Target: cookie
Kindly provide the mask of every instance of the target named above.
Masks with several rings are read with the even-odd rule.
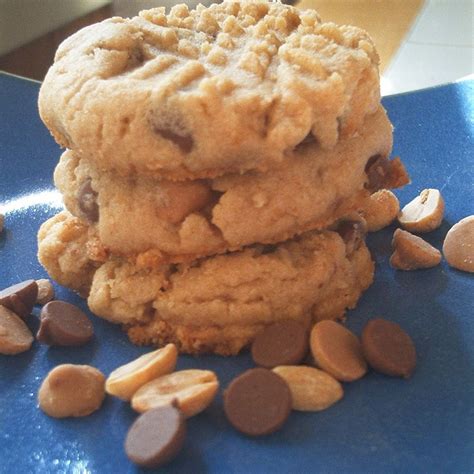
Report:
[[[115,172],[99,170],[92,159],[83,157],[72,151],[65,152],[55,172],[55,183],[63,195],[66,206],[72,214],[92,223],[102,244],[113,253],[125,255],[146,253],[155,260],[177,262],[237,249],[250,244],[280,242],[306,230],[326,228],[337,220],[362,207],[370,193],[365,189],[368,179],[364,168],[373,156],[389,156],[392,144],[392,128],[384,110],[381,106],[375,115],[368,116],[358,136],[340,140],[332,150],[325,150],[313,143],[292,152],[289,159],[266,173],[252,172],[225,175],[215,179],[174,182],[137,175],[122,176]]]
[[[49,275],[62,285],[72,288],[83,296],[87,294],[93,274],[99,265],[105,260],[106,256],[97,240],[93,237],[93,233],[89,229],[81,220],[72,218],[68,212],[61,212],[42,224],[38,233],[38,259],[48,270]],[[96,248],[101,248],[100,252],[95,252]]]
[[[62,237],[68,236],[67,226],[77,227],[77,219],[63,212],[50,227],[51,236],[39,241],[39,256],[42,263],[57,281],[77,290],[77,282],[81,282],[80,288],[84,290],[84,282],[89,282],[88,304],[92,312],[106,319],[124,325],[132,342],[139,344],[174,342],[182,352],[194,353],[213,352],[227,355],[237,353],[253,339],[265,326],[280,320],[295,320],[307,325],[313,320],[341,318],[347,308],[353,308],[361,294],[372,282],[374,267],[363,239],[349,251],[344,240],[336,231],[313,231],[274,246],[255,245],[236,252],[200,259],[187,264],[165,265],[143,268],[128,260],[115,257],[106,259],[103,264],[90,260],[90,266],[82,264],[83,273],[79,275],[77,263],[63,256],[70,256],[70,247],[80,251],[76,256],[81,263],[87,261],[87,226],[83,224],[82,235],[77,235],[75,240],[64,241],[60,252],[52,252],[49,246],[53,243],[57,250]]]
[[[39,101],[40,115],[60,145],[79,151],[94,160],[101,169],[113,169],[125,175],[135,172],[175,180],[208,178],[232,172],[239,173],[249,170],[267,171],[280,163],[291,160],[293,149],[308,141],[316,141],[323,149],[331,149],[340,139],[357,134],[367,116],[376,112],[380,102],[378,57],[369,35],[356,27],[322,23],[315,10],[301,10],[281,3],[225,1],[207,8],[201,5],[190,11],[186,5],[175,5],[167,16],[163,7],[141,12],[139,16],[129,19],[116,17],[82,29],[61,44],[40,90]]]

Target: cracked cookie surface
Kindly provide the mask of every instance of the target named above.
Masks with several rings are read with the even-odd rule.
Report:
[[[40,261],[57,281],[74,289],[81,289],[88,297],[88,304],[92,312],[111,321],[125,325],[131,340],[138,344],[175,342],[181,351],[191,353],[214,352],[222,354],[235,354],[248,344],[264,326],[283,319],[295,319],[310,325],[311,320],[342,318],[346,308],[354,307],[360,295],[372,282],[374,267],[363,239],[350,250],[341,236],[334,231],[308,232],[299,237],[271,247],[256,245],[237,252],[200,259],[188,264],[166,265],[143,268],[125,259],[109,258],[102,262],[92,261],[87,249],[88,226],[66,213],[61,213],[44,224],[50,234],[40,233],[39,248]],[[85,263],[80,266],[67,256],[71,254],[71,248],[77,260]]]
[[[114,169],[123,174],[135,172],[177,180],[213,177],[231,172],[239,173],[252,169],[265,171],[291,158],[291,151],[310,136],[324,148],[331,149],[341,138],[354,135],[362,125],[366,116],[375,113],[380,103],[378,57],[368,33],[354,27],[322,23],[315,11],[298,9],[281,3],[225,1],[205,8],[201,5],[191,11],[184,5],[175,5],[167,16],[164,7],[146,11],[131,19],[113,18],[81,30],[62,43],[40,90],[39,105],[41,117],[60,144],[93,158],[101,169]]]
[[[72,214],[90,222],[104,247],[118,255],[142,254],[142,259],[177,262],[237,249],[253,243],[273,243],[283,241],[306,230],[326,228],[342,217],[362,207],[369,192],[365,188],[368,179],[365,168],[368,161],[374,156],[389,156],[392,144],[392,127],[382,107],[367,118],[357,136],[340,140],[332,150],[325,150],[312,142],[293,152],[290,159],[265,173],[253,171],[242,174],[230,174],[214,179],[174,182],[137,175],[122,176],[117,173],[97,169],[94,161],[71,151],[65,152],[55,172],[55,183],[63,195],[66,206]]]

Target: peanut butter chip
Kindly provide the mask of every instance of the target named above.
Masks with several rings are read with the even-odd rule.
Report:
[[[131,427],[127,435],[125,443],[125,450],[127,455],[131,461],[140,466],[150,468],[155,468],[167,463],[173,459],[179,452],[183,446],[186,434],[186,427],[184,418],[179,410],[171,404],[153,409],[138,417]]]
[[[313,328],[310,338],[310,347],[315,360],[318,366],[330,374],[338,380],[348,382],[356,380],[362,377],[367,372],[367,365],[363,355],[361,346],[359,340],[356,335],[340,324],[330,320],[325,320],[316,324]]]
[[[292,405],[291,392],[286,382],[279,376],[269,370],[261,368],[247,370],[231,382],[224,394],[224,408],[226,416],[235,429],[249,436],[259,436],[269,434],[279,429],[286,421],[290,413]]]
[[[398,324],[382,319],[373,319],[366,324],[361,337],[363,350],[366,360],[373,369],[384,374],[394,376],[399,376],[407,378],[413,373],[416,365],[416,352],[414,344],[411,338]]]
[[[443,244],[443,253],[449,265],[454,268],[467,272],[474,272],[474,214],[461,220],[450,229],[447,234]]]
[[[396,229],[393,236],[392,245],[394,251],[390,258],[390,264],[393,268],[407,271],[433,267],[439,264],[441,260],[441,253],[435,248],[421,238],[401,229]]]
[[[257,335],[252,345],[251,352],[255,364],[267,368],[272,368],[281,365],[295,365],[300,363],[306,355],[308,350],[308,340],[307,333],[303,325],[295,321],[282,321],[271,325],[266,328]]]
[[[85,344],[93,337],[93,326],[89,319],[78,307],[63,301],[51,301],[43,307],[40,314],[41,322],[37,337],[38,341],[48,345],[71,346],[77,346]]]
[[[31,346],[33,341],[33,337],[30,331],[23,321],[14,313],[5,307],[0,305],[0,354],[12,355],[27,351]]]
[[[313,367],[303,366],[281,366],[273,368],[273,372],[277,374],[286,381],[290,389],[292,396],[292,406],[294,410],[303,411],[320,411],[328,408],[343,397],[343,390],[341,385],[335,378],[323,371]]]
[[[26,280],[26,281],[16,284],[0,291],[0,304],[9,309],[21,317],[25,318],[30,315],[34,305],[36,303],[38,290],[38,286],[35,280]]]

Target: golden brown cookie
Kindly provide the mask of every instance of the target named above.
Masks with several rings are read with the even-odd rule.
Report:
[[[40,91],[39,108],[42,119],[62,146],[74,149],[95,160],[100,168],[116,170],[126,175],[135,172],[177,180],[215,177],[230,172],[241,172],[252,169],[265,171],[291,158],[291,150],[309,139],[317,141],[324,149],[331,149],[341,138],[355,135],[362,125],[366,116],[375,113],[380,103],[378,57],[369,35],[356,27],[322,23],[315,10],[302,10],[277,2],[226,1],[207,7],[200,5],[189,12],[187,5],[175,5],[167,16],[163,7],[141,12],[139,16],[129,19],[115,17],[80,30],[61,44]]]
[[[325,150],[313,142],[290,153],[288,160],[265,173],[252,171],[242,174],[230,174],[214,179],[173,182],[140,175],[121,176],[117,173],[98,169],[93,160],[70,151],[64,153],[55,173],[55,183],[63,194],[66,206],[74,215],[93,223],[102,244],[114,253],[125,255],[151,252],[155,260],[177,262],[237,249],[253,243],[273,243],[283,241],[306,230],[326,228],[335,221],[362,207],[370,193],[365,188],[368,180],[365,168],[368,161],[374,156],[388,157],[392,144],[392,128],[384,110],[381,106],[377,112],[367,118],[357,136],[340,140],[332,150]]]
[[[83,226],[82,235],[59,245],[69,226],[75,227],[77,220],[71,216],[64,218],[65,212],[51,228],[55,235],[39,241],[39,256],[46,269],[54,272],[58,282],[76,289],[75,282],[81,282],[80,288],[84,290],[89,284],[88,305],[95,314],[126,326],[130,339],[137,344],[175,342],[181,351],[191,353],[214,352],[222,354],[235,354],[248,344],[263,327],[276,321],[290,319],[309,324],[311,320],[342,318],[346,308],[354,307],[360,295],[372,282],[374,268],[368,251],[362,240],[348,248],[339,234],[331,231],[309,232],[289,241],[273,246],[255,245],[240,251],[201,259],[188,264],[166,265],[144,268],[121,258],[109,258],[94,271],[95,262],[82,266],[84,272],[78,276],[78,266],[70,259],[60,267],[58,262],[69,255],[69,248],[80,249],[79,261],[87,261],[87,226]],[[53,253],[49,247],[53,241],[60,252]]]

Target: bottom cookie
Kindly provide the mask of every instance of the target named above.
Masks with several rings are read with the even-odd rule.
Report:
[[[88,239],[88,226],[64,211],[46,222],[39,233],[39,258],[52,277],[60,283],[87,294],[90,309],[97,315],[114,322],[123,324],[131,341],[137,344],[162,344],[174,341],[182,352],[193,353],[213,352],[224,355],[236,354],[253,340],[254,336],[265,326],[279,320],[294,319],[309,325],[316,320],[342,318],[346,309],[355,306],[361,294],[372,283],[374,266],[362,237],[347,244],[341,236],[335,231],[308,232],[297,238],[272,246],[255,245],[236,252],[200,259],[191,263],[144,268],[120,258],[108,258],[104,264],[88,259],[88,250],[95,243]]]

